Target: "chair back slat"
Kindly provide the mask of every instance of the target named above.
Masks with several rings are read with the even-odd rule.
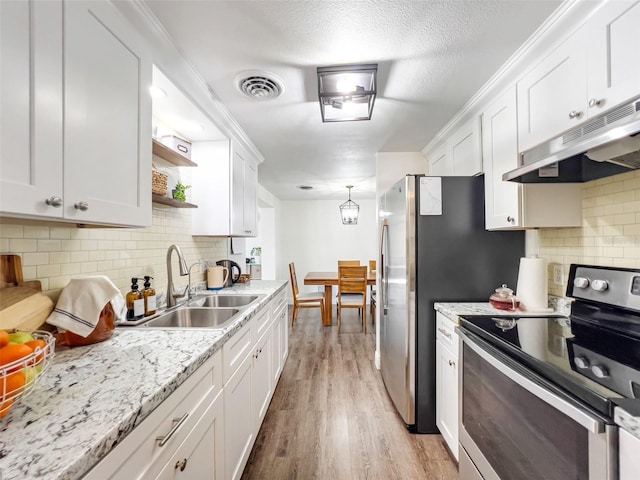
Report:
[[[360,293],[364,295],[366,294],[367,282],[367,266],[339,266],[338,290],[338,294],[349,293]]]
[[[376,260],[369,260],[369,271],[376,271]]]
[[[345,266],[360,266],[360,261],[358,260],[338,260],[338,267]]]
[[[299,292],[295,270],[295,267],[293,262],[292,261],[289,265],[290,279],[293,293],[293,297],[294,299],[298,296]]]

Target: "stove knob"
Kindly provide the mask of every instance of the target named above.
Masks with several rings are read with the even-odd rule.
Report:
[[[603,292],[608,289],[608,282],[604,280],[594,280],[591,284],[591,288],[595,291],[599,292]]]
[[[580,356],[576,356],[574,359],[574,362],[578,368],[583,369],[589,368],[590,364],[588,359],[584,357]]]
[[[580,288],[587,288],[589,285],[589,281],[587,278],[581,277],[576,277],[573,282],[575,287]]]
[[[609,373],[606,367],[605,367],[601,365],[593,365],[591,368],[592,373],[597,377],[602,379],[605,378],[609,377]]]

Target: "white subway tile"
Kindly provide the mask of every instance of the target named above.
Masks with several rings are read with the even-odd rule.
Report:
[[[49,253],[25,253],[22,257],[22,266],[29,266],[46,265],[50,263],[49,258]]]

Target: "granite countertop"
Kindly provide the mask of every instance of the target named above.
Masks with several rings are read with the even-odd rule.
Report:
[[[134,328],[117,328],[109,340],[94,345],[62,349],[56,352],[50,368],[27,397],[21,400],[0,423],[0,476],[1,480],[58,479],[78,479],[97,463],[210,357],[238,330],[288,284],[282,281],[252,281],[246,284],[238,284],[217,293],[224,294],[265,294],[259,303],[244,310],[239,318],[223,330],[169,330]]]
[[[435,302],[434,309],[440,312],[453,321],[457,323],[457,317],[465,315],[509,315],[532,316],[538,316],[551,314],[568,316],[570,312],[570,300],[562,297],[550,297],[549,300],[551,311],[547,313],[535,313],[517,310],[512,312],[494,308],[489,302]]]

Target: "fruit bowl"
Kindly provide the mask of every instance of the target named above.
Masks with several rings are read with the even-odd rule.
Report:
[[[14,332],[14,334],[25,334],[26,340],[30,336],[34,341],[29,341],[31,352],[25,355],[26,348],[26,342],[18,343],[10,343],[0,349],[0,419],[6,416],[9,412],[20,400],[31,392],[38,381],[49,368],[54,355],[55,338],[50,333],[45,331],[36,330],[27,332]],[[12,361],[13,356],[19,357]]]

